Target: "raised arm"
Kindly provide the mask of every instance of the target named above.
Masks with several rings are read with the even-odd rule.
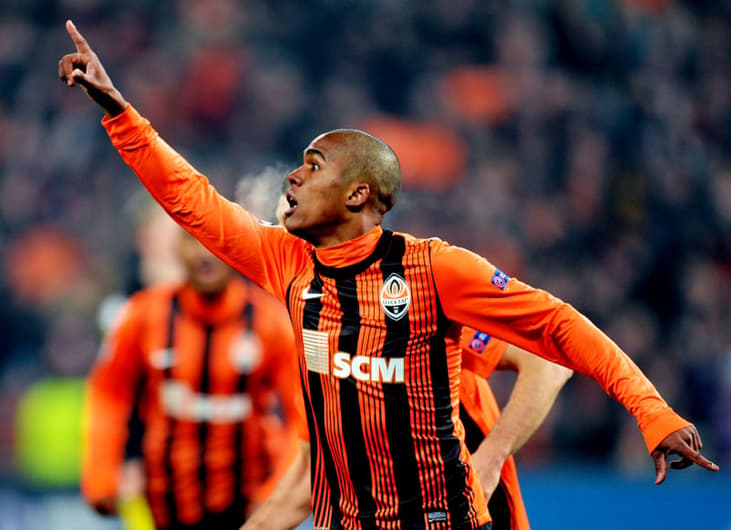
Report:
[[[295,237],[278,227],[268,226],[237,204],[220,195],[206,178],[165,142],[145,119],[129,104],[115,87],[97,55],[71,21],[67,21],[66,28],[76,48],[76,52],[64,55],[59,63],[59,78],[69,86],[80,86],[90,99],[104,110],[105,116],[102,121],[113,143],[126,163],[131,167],[148,190],[173,219],[229,265],[283,301],[287,283],[307,258],[307,247],[304,241]]]

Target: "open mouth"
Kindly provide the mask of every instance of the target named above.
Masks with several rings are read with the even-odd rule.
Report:
[[[283,212],[285,217],[291,216],[294,211],[295,211],[297,206],[297,202],[293,195],[292,196],[291,192],[287,192],[286,197],[287,205],[288,203],[289,208]]]

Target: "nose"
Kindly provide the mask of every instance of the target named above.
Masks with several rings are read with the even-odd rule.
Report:
[[[290,186],[299,186],[302,182],[302,178],[300,174],[300,170],[302,169],[302,165],[300,167],[290,172],[287,177],[287,181]]]

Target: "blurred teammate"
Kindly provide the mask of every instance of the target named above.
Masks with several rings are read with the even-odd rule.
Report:
[[[246,514],[265,498],[293,450],[294,432],[285,421],[293,420],[296,370],[292,332],[286,313],[279,302],[238,276],[190,235],[180,231],[180,257],[186,273],[185,282],[145,288],[132,296],[109,334],[89,379],[88,397],[89,415],[81,488],[86,499],[101,513],[116,513],[126,489],[139,489],[133,484],[144,480],[146,495],[157,529],[235,528],[244,523]],[[145,474],[140,478],[133,462],[123,467],[130,414],[137,404],[144,427],[141,450]]]
[[[310,443],[312,501],[316,528],[443,528],[488,529],[491,525],[484,495],[464,441],[464,427],[459,418],[460,333],[462,325],[471,326],[592,377],[635,416],[656,464],[658,484],[665,479],[668,453],[683,457],[673,467],[687,467],[695,463],[716,471],[717,467],[700,454],[701,440],[694,426],[676,414],[626,354],[570,305],[506,275],[483,258],[436,239],[422,239],[381,229],[383,215],[393,207],[400,184],[400,169],[394,152],[380,140],[359,130],[334,130],[316,137],[303,152],[303,164],[290,174],[285,229],[263,224],[240,206],[225,199],[184,158],[167,145],[115,88],[92,49],[69,20],[67,28],[77,48],[59,61],[59,77],[70,86],[79,85],[106,113],[103,123],[120,155],[172,217],[227,262],[287,304],[296,337]],[[295,525],[292,495],[279,486],[249,522],[249,527],[286,528]],[[300,453],[287,474],[300,472],[308,458]]]

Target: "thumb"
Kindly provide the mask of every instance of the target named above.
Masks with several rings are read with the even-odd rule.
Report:
[[[92,82],[91,77],[85,72],[78,68],[75,68],[71,73],[70,77],[74,82],[79,84],[86,88],[92,88]]]
[[[665,452],[661,451],[656,451],[653,455],[655,465],[656,473],[656,485],[660,484],[665,480],[667,473],[667,465],[666,456]]]

